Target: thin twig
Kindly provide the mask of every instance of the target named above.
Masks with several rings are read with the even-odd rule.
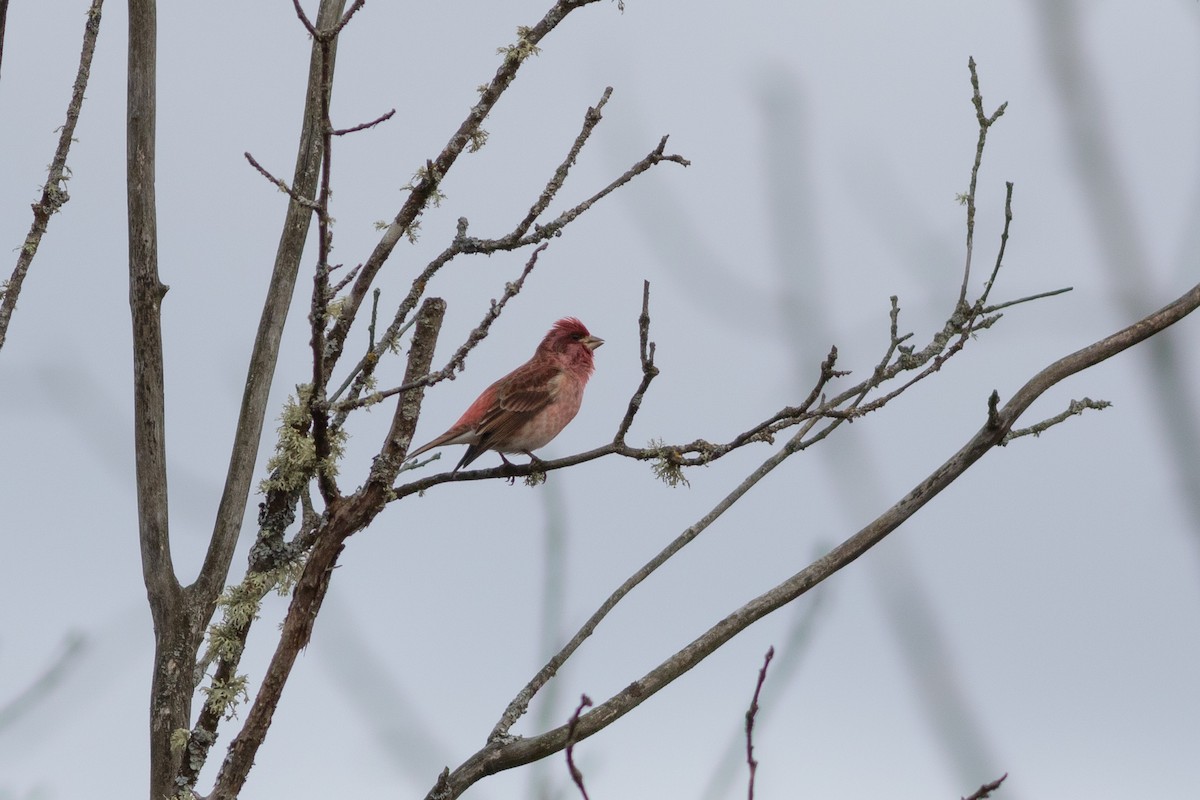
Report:
[[[1071,417],[1081,415],[1086,409],[1103,410],[1112,406],[1111,402],[1102,400],[1098,401],[1085,397],[1081,400],[1072,400],[1065,411],[1044,420],[1030,427],[1011,430],[1006,436],[1002,444],[1006,444],[1016,438],[1030,435],[1037,437],[1048,429],[1065,421]]]
[[[515,78],[524,61],[536,51],[538,44],[572,12],[597,0],[560,0],[533,26],[521,28],[521,44],[505,50],[502,62],[490,83],[482,89],[479,99],[459,127],[436,157],[427,161],[427,167],[413,183],[407,198],[367,260],[345,299],[341,313],[329,333],[327,344],[326,369],[330,370],[338,363],[351,327],[356,319],[358,311],[379,271],[401,239],[410,234],[418,220],[437,193],[440,184],[461,155],[477,137],[483,122]]]
[[[459,217],[456,234],[450,245],[431,261],[413,281],[409,293],[398,306],[392,322],[375,347],[368,350],[343,381],[333,398],[338,398],[350,387],[350,394],[340,414],[371,403],[370,397],[359,402],[375,368],[388,349],[395,347],[408,315],[423,296],[429,283],[440,270],[459,255],[491,254],[519,249],[549,241],[600,199],[662,161],[670,161],[686,165],[690,162],[678,155],[664,156],[665,136],[656,149],[640,160],[602,190],[565,212],[546,226],[537,226],[533,234],[528,233],[529,228],[561,189],[580,151],[602,118],[601,112],[611,93],[611,88],[607,88],[596,106],[588,109],[581,129],[566,156],[524,218],[506,235],[491,240],[467,236],[468,220]]]
[[[505,291],[498,300],[493,300],[479,325],[471,333],[443,368],[423,376],[417,380],[355,399],[337,403],[335,407],[341,419],[345,419],[344,414],[356,408],[374,404],[400,393],[419,387],[428,387],[447,379],[452,379],[464,369],[467,356],[487,336],[491,326],[500,315],[508,302],[520,292],[526,279],[537,264],[538,257],[550,244],[544,243],[533,250],[520,276],[506,285]]]
[[[373,120],[353,126],[349,128],[331,130],[331,134],[335,136],[341,136],[375,127],[383,122],[392,118],[396,113],[394,108]]]
[[[1013,220],[1012,203],[1014,184],[1010,181],[1005,183],[1006,191],[1004,209],[1004,221],[997,251],[995,262],[992,271],[987,280],[984,288],[976,302],[980,306],[984,305],[989,297],[994,284],[1002,266],[1010,231],[1011,224]]]
[[[602,111],[612,95],[612,87],[606,87],[600,99],[594,107],[590,107],[585,114],[584,124],[566,156],[546,185],[538,199],[530,208],[526,216],[514,229],[512,236],[518,238],[526,233],[529,228],[544,211],[564,184],[582,149],[596,127],[602,119]]]
[[[308,32],[315,40],[319,38],[319,32],[317,28],[305,14],[299,0],[293,0],[294,9],[301,22]]]
[[[754,788],[758,762],[753,755],[753,729],[759,709],[759,700],[761,691],[765,682],[768,668],[775,653],[774,647],[770,646],[765,656],[763,664],[759,672],[751,704],[745,715],[746,760],[749,768],[748,789],[748,800],[754,800]]]
[[[532,233],[514,237],[510,236],[495,240],[481,239],[466,239],[460,246],[460,252],[471,253],[512,249],[543,241],[557,235],[569,224],[602,199],[661,162],[669,162],[690,167],[690,160],[676,154],[665,154],[665,147],[669,137],[663,136],[656,148],[621,175],[588,198],[563,212],[545,225],[535,225]]]
[[[103,0],[92,0],[85,25],[78,69],[57,145],[39,201],[33,204],[33,221],[18,255],[16,264],[7,281],[0,285],[0,350],[5,343],[10,322],[25,278],[50,220],[70,199],[66,187],[70,172],[66,164],[90,76],[90,70],[98,37]],[[3,0],[3,5],[0,9],[0,50],[2,50],[7,0]]]
[[[639,338],[639,354],[643,378],[630,400],[624,417],[619,425],[613,440],[614,444],[623,445],[627,434],[642,403],[645,394],[654,378],[660,373],[654,362],[656,347],[655,343],[649,341],[650,316],[649,311],[650,281],[644,280],[643,287],[642,310],[638,320]]]
[[[356,0],[338,22],[330,28],[324,31],[324,35],[332,39],[337,37],[345,26],[350,22],[352,18],[365,4],[365,0]]]
[[[795,607],[785,637],[785,644],[780,650],[778,659],[773,661],[773,673],[776,684],[786,686],[803,663],[803,659],[815,642],[814,633],[828,599],[829,586],[823,585],[811,593],[805,604]],[[744,732],[731,735],[722,755],[712,761],[713,771],[702,796],[703,800],[715,800],[729,795],[729,785],[740,769],[741,755],[744,750]],[[813,548],[815,556],[822,554],[830,548],[830,542],[817,542]],[[762,720],[769,708],[760,711],[755,720]]]
[[[381,289],[377,287],[373,290],[373,294],[371,314],[368,330],[368,346],[370,350],[374,350],[376,339],[376,328],[378,313],[378,306],[381,294]]]
[[[1032,301],[1054,296],[1068,292],[1073,291],[1073,287],[1064,287],[1059,289],[1038,293],[1013,300],[985,307],[981,310],[981,314],[990,315],[1002,309]]]
[[[1007,102],[1003,103],[989,117],[984,110],[975,61],[971,56],[968,61],[972,89],[972,102],[975,109],[979,132],[974,163],[971,170],[969,188],[964,198],[967,208],[967,218],[966,255],[962,285],[957,305],[964,309],[968,290],[972,261],[976,206],[976,189],[978,175],[982,160],[988,130],[1006,110]]]
[[[332,298],[330,292],[328,257],[332,247],[332,223],[329,211],[332,169],[332,126],[330,114],[330,104],[332,89],[332,73],[328,55],[333,39],[322,34],[316,38],[322,49],[322,61],[320,106],[322,118],[322,153],[320,185],[316,211],[318,229],[318,258],[314,273],[309,319],[310,325],[310,345],[313,357],[311,389],[308,393],[308,405],[312,426],[311,435],[318,465],[318,486],[327,505],[339,496],[329,463],[332,449],[329,433],[329,419],[326,393],[327,371],[325,367],[325,342],[329,303]]]
[[[278,178],[271,173],[256,160],[250,152],[244,152],[244,156],[251,165],[265,178],[285,193],[296,203],[314,211],[319,208],[318,204],[311,199],[303,196],[297,192],[284,181]]]
[[[353,280],[361,266],[361,264],[353,268],[335,284],[332,285],[329,291],[331,297],[335,297],[347,285]],[[342,268],[343,264],[331,265],[331,274],[335,271]]]
[[[566,760],[569,773],[573,781],[578,788],[584,800],[589,800],[588,795],[584,786],[583,774],[577,767],[574,761],[573,753],[576,742],[575,733],[583,708],[590,708],[593,704],[590,698],[584,693],[568,723],[567,742],[565,750]]]
[[[990,797],[992,792],[996,791],[1009,775],[1006,773],[994,781],[984,784],[977,791],[961,800],[985,800]]]

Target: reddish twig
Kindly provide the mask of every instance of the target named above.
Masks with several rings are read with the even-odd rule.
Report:
[[[775,652],[772,645],[766,653],[763,664],[759,673],[751,704],[745,715],[746,751],[746,758],[749,769],[748,788],[748,800],[753,800],[755,780],[758,763],[753,756],[753,742],[752,735],[756,717],[759,709],[759,700],[761,691],[765,682],[767,671]]]
[[[992,782],[982,785],[977,791],[961,800],[984,800],[990,796],[992,792],[996,791],[1009,775],[1006,773]]]
[[[335,136],[341,136],[371,128],[376,126],[392,118],[396,113],[395,109],[392,109],[373,120],[343,129],[335,129],[330,132]]]
[[[244,156],[251,165],[265,178],[286,194],[295,202],[311,210],[317,210],[318,206],[314,201],[298,193],[284,181],[276,177],[264,167],[248,152],[244,152]]]
[[[590,800],[584,786],[583,775],[574,763],[573,752],[576,743],[575,734],[583,708],[590,708],[594,704],[585,693],[581,698],[580,702],[571,717],[568,724],[566,751],[566,761],[570,776],[581,793],[584,800]]]

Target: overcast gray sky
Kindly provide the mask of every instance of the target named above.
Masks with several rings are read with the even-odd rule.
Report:
[[[822,355],[836,343],[842,368],[867,375],[887,345],[889,295],[900,295],[901,325],[923,343],[949,313],[962,276],[965,190],[976,137],[966,59],[976,57],[986,106],[1010,103],[990,138],[978,194],[977,275],[993,262],[1007,180],[1015,183],[1012,237],[994,300],[1073,285],[1067,295],[1013,309],[923,386],[782,467],[614,612],[556,680],[554,699],[514,731],[566,721],[582,693],[604,698],[885,510],[978,430],[992,389],[1007,399],[1034,371],[1177,297],[1200,275],[1200,7],[1195,3],[738,3],[627,1],[586,7],[551,35],[487,122],[488,146],[458,163],[415,246],[398,248],[381,280],[386,308],[466,215],[476,236],[504,234],[524,213],[575,137],[584,112],[611,84],[614,98],[552,212],[593,193],[652,149],[662,134],[693,166],[662,164],[592,210],[543,254],[537,271],[457,379],[428,394],[418,440],[439,434],[486,384],[524,360],[553,320],[574,314],[605,340],[581,415],[543,454],[559,456],[609,441],[639,378],[636,320],[647,278],[660,370],[629,440],[725,440],[808,393]],[[779,648],[756,733],[757,797],[957,798],[1008,771],[1003,797],[1181,797],[1193,794],[1200,735],[1200,531],[1187,509],[1187,481],[1155,393],[1152,351],[1139,347],[1048,392],[1028,421],[1059,413],[1073,397],[1105,398],[1115,405],[992,453],[875,550],[827,583],[801,645],[788,632],[812,610],[812,597],[765,620],[574,754],[594,798],[745,796],[744,764],[714,785],[722,755],[739,735],[764,651]],[[0,709],[39,676],[76,634],[83,649],[46,699],[0,730],[0,800],[138,796],[144,793],[151,636],[136,542],[124,189],[125,7],[109,0],[71,164],[70,203],[51,222],[0,356],[0,544]],[[538,489],[495,482],[441,487],[397,505],[349,542],[311,645],[298,663],[243,797],[423,796],[438,774],[478,750],[504,706],[546,658],[540,626],[547,526],[565,535],[564,596],[556,605],[564,640],[617,585],[774,451],[765,444],[689,474],[691,488],[665,488],[639,463],[611,458],[554,474]],[[211,529],[251,342],[286,203],[241,157],[247,150],[276,174],[291,175],[310,45],[287,0],[165,5],[160,8],[158,197],[167,393],[173,543],[182,579],[191,580]],[[335,260],[359,263],[404,198],[401,188],[457,127],[518,26],[537,21],[550,1],[392,3],[375,0],[347,27],[338,56],[334,124],[349,126],[397,108],[393,121],[335,145]],[[11,3],[0,76],[0,247],[14,262],[50,159],[76,67],[86,1]],[[439,357],[446,357],[525,263],[520,253],[459,263],[430,288],[450,302]],[[483,781],[469,796],[501,799],[576,792],[561,758]],[[305,280],[284,341],[271,415],[306,374]],[[378,411],[355,426],[341,481],[360,482],[387,415]],[[1168,332],[1185,356],[1179,384],[1194,426],[1200,319]],[[272,600],[242,665],[257,686],[284,603]],[[931,698],[963,698],[978,735],[937,725]],[[915,613],[930,606],[934,631]]]

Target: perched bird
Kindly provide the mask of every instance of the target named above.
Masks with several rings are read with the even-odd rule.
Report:
[[[467,466],[487,450],[497,450],[505,464],[510,464],[504,453],[522,453],[537,461],[532,451],[544,446],[557,436],[576,415],[580,407],[585,387],[594,369],[593,351],[605,342],[593,336],[578,319],[567,317],[556,322],[540,343],[531,359],[484,390],[455,424],[439,437],[408,454],[411,459],[433,448],[448,445],[467,444],[468,448],[453,473]]]

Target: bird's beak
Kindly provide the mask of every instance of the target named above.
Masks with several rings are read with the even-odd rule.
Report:
[[[589,336],[579,341],[589,349],[593,351],[604,344],[604,340],[594,336]]]

